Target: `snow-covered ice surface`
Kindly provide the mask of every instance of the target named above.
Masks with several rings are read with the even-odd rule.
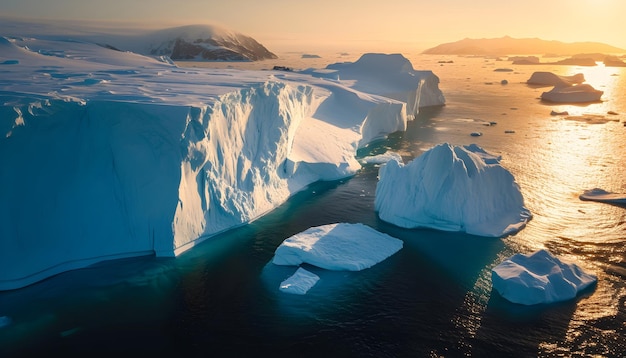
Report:
[[[392,160],[380,168],[379,175],[380,179],[376,187],[375,208],[379,216],[383,220],[404,228],[430,228],[451,231],[460,231],[479,236],[501,237],[512,234],[524,228],[531,215],[530,211],[524,206],[524,200],[519,187],[511,173],[499,164],[499,157],[490,155],[477,145],[465,146],[453,146],[444,142],[432,148],[405,165]]]
[[[306,294],[319,280],[319,276],[316,275],[300,267],[299,267],[294,274],[285,280],[280,284],[280,290],[286,293],[302,295]]]
[[[550,303],[569,300],[575,298],[579,292],[594,284],[597,280],[597,276],[584,272],[576,263],[567,263],[554,256],[546,250],[539,250],[527,255],[518,253],[507,259],[492,269],[492,280],[493,288],[503,297],[512,302],[527,305]]]
[[[369,268],[391,256],[403,247],[402,241],[363,224],[336,223],[311,228],[290,237],[283,241],[276,250],[272,262],[277,265],[292,265],[296,266],[305,263],[329,270],[335,270],[358,271]]]
[[[406,128],[408,106],[442,104],[443,97],[437,86],[438,80],[430,71],[397,71],[397,65],[413,68],[402,56],[376,54],[366,67],[341,63],[346,79],[331,79],[306,73],[178,68],[166,57],[147,57],[68,38],[34,37],[0,37],[0,153],[11,153],[0,158],[0,184],[0,289],[18,288],[67,270],[83,267],[102,260],[142,255],[174,256],[217,233],[242,225],[272,210],[312,182],[350,177],[361,167],[355,157],[357,149],[375,138]],[[370,77],[376,66],[381,66],[381,75],[394,68],[394,76]]]

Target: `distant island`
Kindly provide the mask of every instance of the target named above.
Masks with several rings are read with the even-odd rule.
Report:
[[[551,40],[544,40],[536,38],[528,38],[518,39],[506,36],[500,38],[480,39],[474,39],[466,38],[462,40],[454,42],[441,44],[435,47],[426,50],[421,53],[426,54],[453,55],[492,55],[496,56],[509,55],[521,55],[550,54],[560,56],[569,56],[580,53],[595,53],[618,54],[626,53],[626,50],[599,42],[581,42],[567,43]]]

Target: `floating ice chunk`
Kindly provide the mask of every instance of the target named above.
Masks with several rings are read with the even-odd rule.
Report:
[[[600,90],[597,90],[588,84],[581,84],[573,86],[556,86],[551,90],[547,92],[543,92],[541,96],[542,100],[551,102],[568,103],[577,103],[596,102],[600,100],[604,92]]]
[[[444,143],[432,148],[406,165],[392,160],[379,169],[379,179],[376,190],[375,208],[380,218],[397,226],[408,228],[431,228],[449,231],[459,231],[481,236],[501,237],[514,233],[522,229],[531,217],[530,211],[524,207],[524,201],[518,185],[510,172],[497,163],[497,157],[493,157],[486,162],[484,153],[477,154],[479,146],[461,147]]]
[[[556,302],[574,299],[578,293],[596,282],[598,278],[594,275],[586,273],[576,264],[563,262],[545,250],[540,250],[528,255],[520,254],[514,255],[492,269],[492,280],[493,288],[503,297],[512,302],[527,305]]]
[[[385,153],[372,156],[368,156],[363,158],[358,161],[363,164],[382,164],[387,162],[391,160],[395,160],[401,163],[403,162],[403,160],[399,153],[393,152],[385,152]]]
[[[294,274],[285,280],[280,284],[280,290],[283,292],[293,294],[303,295],[318,282],[320,278],[316,275],[300,267]]]
[[[578,197],[582,200],[602,202],[608,203],[621,204],[626,204],[626,194],[615,193],[609,192],[603,189],[597,188],[586,190]]]
[[[534,72],[531,76],[527,81],[527,84],[535,85],[552,86],[568,86],[583,83],[585,80],[584,75],[580,73],[570,76],[560,76],[550,72],[543,72]]]
[[[277,248],[272,263],[279,265],[298,265],[305,263],[329,270],[336,270],[359,271],[370,267],[382,261],[400,250],[403,246],[403,242],[363,224],[336,223],[310,228],[288,238]]]
[[[11,324],[12,322],[11,318],[7,316],[0,316],[0,328],[5,327]]]

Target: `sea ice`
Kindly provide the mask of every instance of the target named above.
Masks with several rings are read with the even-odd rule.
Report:
[[[569,86],[583,83],[585,80],[584,75],[580,73],[570,76],[560,76],[550,72],[538,71],[540,72],[534,72],[531,76],[527,81],[527,84],[535,85],[550,86]]]
[[[581,291],[595,283],[598,279],[595,275],[586,273],[574,263],[565,263],[545,250],[540,250],[528,255],[518,253],[507,259],[492,269],[492,280],[493,288],[503,297],[511,302],[528,305],[557,302],[573,299]]]
[[[355,62],[347,62],[330,64],[324,70],[310,69],[302,72],[318,77],[344,81],[351,83],[350,87],[363,92],[377,94],[407,103],[406,112],[411,117],[419,112],[419,108],[431,106],[445,105],[445,99],[438,85],[440,80],[432,71],[424,70],[419,71],[414,69],[410,61],[400,54],[367,53],[363,55]]]
[[[280,284],[280,289],[282,292],[294,294],[303,295],[318,282],[320,278],[316,275],[300,267],[299,267],[294,274],[285,280]]]
[[[362,92],[356,80],[330,80],[305,73],[180,68],[166,59],[113,50],[96,44],[59,38],[30,36],[26,37],[0,37],[0,53],[12,71],[5,71],[0,86],[0,151],[0,167],[7,168],[0,176],[0,285],[0,290],[19,288],[59,273],[104,260],[143,255],[176,256],[215,234],[243,224],[265,214],[314,181],[351,177],[360,167],[355,151],[372,140],[407,127],[406,103],[380,94]],[[410,71],[395,77],[386,80],[384,90],[407,95],[408,82],[412,81],[411,93],[443,99],[437,86],[438,80],[429,70],[423,78]],[[387,72],[397,56],[377,55],[375,63]],[[367,76],[366,72],[351,71],[353,77]]]
[[[140,255],[175,256],[213,235],[254,220],[285,202],[289,197],[315,181],[344,178],[355,174],[361,166],[356,159],[356,150],[376,138],[407,128],[406,102],[363,90],[368,88],[393,94],[404,93],[404,101],[408,100],[407,90],[420,98],[419,105],[431,104],[427,98],[443,101],[436,76],[429,71],[410,71],[413,65],[401,56],[376,54],[365,68],[344,65],[346,80],[313,77],[308,73],[190,68],[180,68],[167,59],[114,50],[91,43],[52,36],[25,36],[21,37],[0,37],[0,54],[7,62],[0,86],[0,154],[0,168],[0,221],[0,290],[19,288],[67,270],[84,267],[99,261]],[[403,72],[392,66],[396,60],[407,67]],[[375,79],[383,81],[377,89]],[[372,77],[368,71],[382,75]]]
[[[391,160],[395,160],[400,163],[404,162],[402,158],[399,153],[389,151],[384,153],[376,155],[371,156],[367,156],[360,159],[359,162],[363,164],[383,164]]]
[[[586,190],[578,197],[582,200],[608,203],[619,204],[626,204],[626,194],[615,193],[609,192],[603,189],[599,188],[594,188],[592,189]]]
[[[403,242],[363,224],[336,223],[311,228],[287,238],[277,248],[272,262],[277,265],[298,265],[306,263],[329,270],[359,271],[370,267],[382,261],[400,250],[403,246]]]
[[[555,86],[552,90],[542,93],[541,99],[545,101],[563,103],[578,103],[595,102],[600,101],[604,92],[600,90],[597,90],[588,84],[577,84],[579,85],[565,86]]]
[[[481,148],[475,145],[464,147],[444,143],[430,149],[409,163],[404,165],[393,160],[382,166],[379,171],[379,181],[376,189],[375,208],[379,216],[383,220],[404,228],[431,228],[449,231],[460,231],[479,236],[501,237],[512,234],[522,229],[531,217],[531,213],[524,205],[524,201],[519,187],[511,173],[499,164],[499,157],[490,156]]]

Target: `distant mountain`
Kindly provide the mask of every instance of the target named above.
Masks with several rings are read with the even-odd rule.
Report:
[[[9,18],[0,15],[0,36],[31,36],[39,38],[57,39],[63,38],[95,43],[110,49],[124,51],[129,51],[144,55],[155,56],[168,56],[174,60],[244,61],[254,61],[266,59],[276,59],[277,56],[251,37],[242,34],[237,32],[213,25],[193,25],[153,30],[148,30],[127,24],[125,29],[122,25],[114,27],[106,23],[99,23],[56,21],[45,21]]]
[[[467,55],[517,55],[548,54],[562,56],[573,55],[579,53],[626,53],[626,50],[605,44],[596,42],[584,42],[566,43],[558,41],[551,41],[534,38],[517,39],[506,36],[501,38],[481,39],[472,39],[468,38],[454,42],[442,44],[424,51],[421,53],[428,54]]]
[[[120,41],[120,45],[113,43],[107,43],[114,47],[135,52],[146,55],[160,56],[167,55],[173,60],[201,60],[224,61],[254,61],[268,59],[276,59],[277,56],[251,37],[242,34],[237,32],[211,25],[190,25],[159,30]]]

